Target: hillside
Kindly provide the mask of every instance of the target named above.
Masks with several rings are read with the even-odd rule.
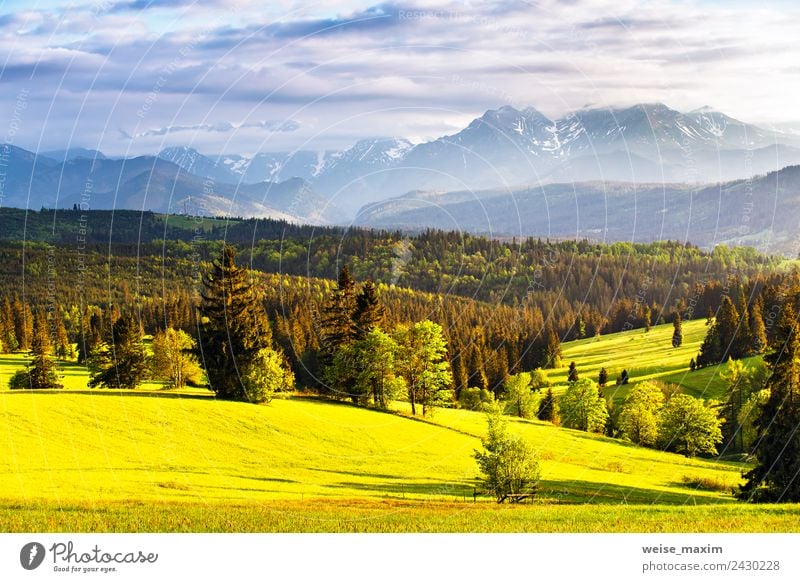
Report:
[[[62,503],[81,500],[226,501],[297,499],[301,497],[443,499],[455,501],[472,496],[477,472],[471,455],[486,427],[482,413],[442,409],[428,422],[348,406],[304,399],[278,400],[266,407],[215,401],[204,394],[143,392],[84,391],[60,393],[0,393],[0,422],[8,436],[1,455],[3,497],[14,499],[47,499]],[[684,476],[713,478],[734,485],[740,466],[679,457],[537,422],[518,421],[513,426],[535,445],[543,464],[542,499],[553,501],[616,503],[732,503],[734,499],[722,493],[703,491],[680,483]]]
[[[683,343],[678,349],[671,346],[673,328],[671,324],[653,326],[649,332],[638,329],[564,343],[562,347],[563,367],[548,372],[549,380],[565,386],[567,380],[568,364],[574,360],[581,376],[597,381],[599,370],[605,366],[609,376],[609,385],[604,391],[605,396],[621,404],[635,382],[646,380],[654,380],[679,387],[681,391],[695,397],[710,400],[722,400],[726,386],[719,376],[723,366],[714,366],[690,372],[689,363],[692,358],[696,358],[708,329],[704,319],[683,322]],[[630,384],[626,386],[616,386],[614,382],[624,368],[629,372]],[[760,357],[745,359],[746,365],[753,365]]]
[[[633,241],[682,240],[708,248],[720,244],[753,246],[767,252],[797,256],[794,228],[789,217],[796,215],[800,166],[790,166],[755,178],[707,186],[678,184],[617,182],[608,177],[602,181],[587,182],[563,180],[563,183],[529,185],[480,190],[414,192],[362,208],[355,222],[360,225],[378,228],[398,228],[416,231],[428,228],[458,229],[463,231],[498,236],[548,236],[556,238],[587,238],[598,241]]]

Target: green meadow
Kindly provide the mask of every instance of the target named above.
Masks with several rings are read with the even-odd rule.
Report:
[[[510,418],[511,429],[524,436],[537,450],[543,472],[538,496],[533,502],[515,507],[499,506],[487,497],[475,496],[477,471],[473,456],[486,427],[483,413],[440,408],[428,419],[411,418],[403,402],[390,414],[296,395],[261,406],[215,400],[206,389],[168,391],[153,382],[135,391],[87,390],[85,368],[66,364],[63,391],[0,392],[0,530],[5,531],[531,531],[797,531],[799,506],[755,506],[735,502],[729,491],[739,483],[745,465],[734,462],[686,458],[544,423]],[[721,383],[711,369],[689,374],[684,370],[702,338],[705,322],[692,322],[684,327],[685,345],[677,350],[670,347],[671,325],[564,344],[565,361],[576,360],[580,371],[593,378],[600,367],[629,369],[632,381],[649,378],[679,383],[687,392],[719,394]],[[0,383],[25,363],[17,354],[0,359]],[[557,381],[564,370],[550,375]]]

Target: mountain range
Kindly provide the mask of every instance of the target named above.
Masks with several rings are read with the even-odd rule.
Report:
[[[686,192],[705,191],[699,185],[722,184],[768,174],[800,162],[800,136],[747,124],[707,107],[683,113],[658,103],[614,109],[583,109],[553,120],[531,107],[520,109],[507,106],[485,112],[457,133],[415,145],[403,138],[367,138],[342,151],[261,152],[254,155],[205,155],[189,147],[169,147],[153,155],[116,160],[95,150],[77,148],[36,154],[11,145],[3,146],[0,170],[6,170],[0,196],[2,205],[25,207],[69,207],[86,199],[92,208],[128,208],[160,211],[269,217],[309,223],[347,223],[356,215],[360,224],[417,228],[441,224],[431,217],[412,218],[421,210],[409,202],[416,199],[447,208],[473,191],[478,199],[501,199],[492,192],[576,192],[577,199],[600,197],[608,203],[609,193],[662,191],[663,196],[685,196]],[[534,225],[542,216],[520,216],[524,224]],[[573,232],[560,224],[557,232]]]
[[[693,186],[682,184],[634,184],[626,182],[586,182],[574,184],[547,184],[503,189],[467,190],[448,192],[415,192],[364,207],[353,223],[358,226],[399,229],[412,232],[432,228],[503,237],[537,237],[559,239],[586,239],[605,242],[623,241],[644,242],[663,240],[687,241],[709,249],[720,244],[753,246],[766,253],[798,257],[800,241],[797,236],[797,218],[800,207],[800,166],[791,166],[754,179],[738,180],[715,185]]]

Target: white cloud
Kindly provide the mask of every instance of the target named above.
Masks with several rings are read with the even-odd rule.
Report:
[[[772,6],[760,2],[710,3],[699,0],[616,0],[471,3],[443,2],[367,4],[350,0],[335,3],[271,2],[229,0],[217,2],[177,2],[152,10],[135,3],[125,10],[90,3],[6,14],[0,37],[0,49],[9,57],[0,79],[0,132],[19,88],[35,84],[37,90],[19,139],[60,148],[69,144],[49,143],[73,133],[77,145],[103,144],[105,148],[153,148],[152,137],[179,143],[190,132],[208,152],[223,147],[248,151],[265,146],[259,127],[228,124],[229,119],[297,119],[300,125],[292,132],[270,132],[268,147],[343,147],[356,138],[377,135],[437,136],[497,105],[533,106],[554,117],[589,103],[611,106],[658,100],[684,110],[707,104],[747,121],[773,123],[794,119],[800,49],[793,40],[800,10],[790,5]],[[107,128],[116,126],[141,139],[126,143]],[[134,115],[155,91],[144,121]]]

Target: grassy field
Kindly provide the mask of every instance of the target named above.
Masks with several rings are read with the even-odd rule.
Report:
[[[714,366],[690,372],[689,365],[691,359],[696,358],[707,330],[704,319],[683,322],[683,342],[680,348],[672,348],[673,325],[669,324],[654,326],[648,333],[640,329],[570,342],[562,345],[564,367],[548,372],[548,377],[556,383],[566,385],[568,364],[574,360],[581,376],[597,381],[599,370],[604,366],[609,374],[609,385],[605,390],[606,397],[612,398],[617,402],[623,401],[633,384],[643,380],[655,380],[676,385],[684,392],[696,397],[707,399],[721,399],[726,388],[719,376],[724,367]],[[615,386],[614,382],[623,369],[627,369],[630,379],[629,386]],[[743,360],[748,365],[754,365],[759,357]]]
[[[543,423],[510,418],[511,429],[524,436],[537,450],[542,466],[540,493],[535,502],[522,507],[499,507],[488,498],[474,497],[477,473],[472,455],[485,431],[484,414],[444,408],[425,420],[409,418],[407,406],[399,402],[392,414],[300,397],[275,401],[265,406],[216,401],[207,390],[166,391],[151,383],[136,391],[87,390],[85,369],[65,366],[65,391],[0,392],[0,531],[642,531],[798,531],[800,507],[752,507],[735,502],[729,491],[739,482],[743,464],[681,457]],[[682,377],[689,346],[667,355],[661,343],[669,325],[645,333],[635,332],[564,345],[565,357],[574,359],[587,376],[622,352],[632,379]],[[683,383],[684,389],[702,392],[701,385],[719,383],[710,370],[688,374],[697,385]],[[12,354],[0,360],[0,381],[4,382],[25,360]],[[693,323],[685,334],[691,345],[703,331]]]

